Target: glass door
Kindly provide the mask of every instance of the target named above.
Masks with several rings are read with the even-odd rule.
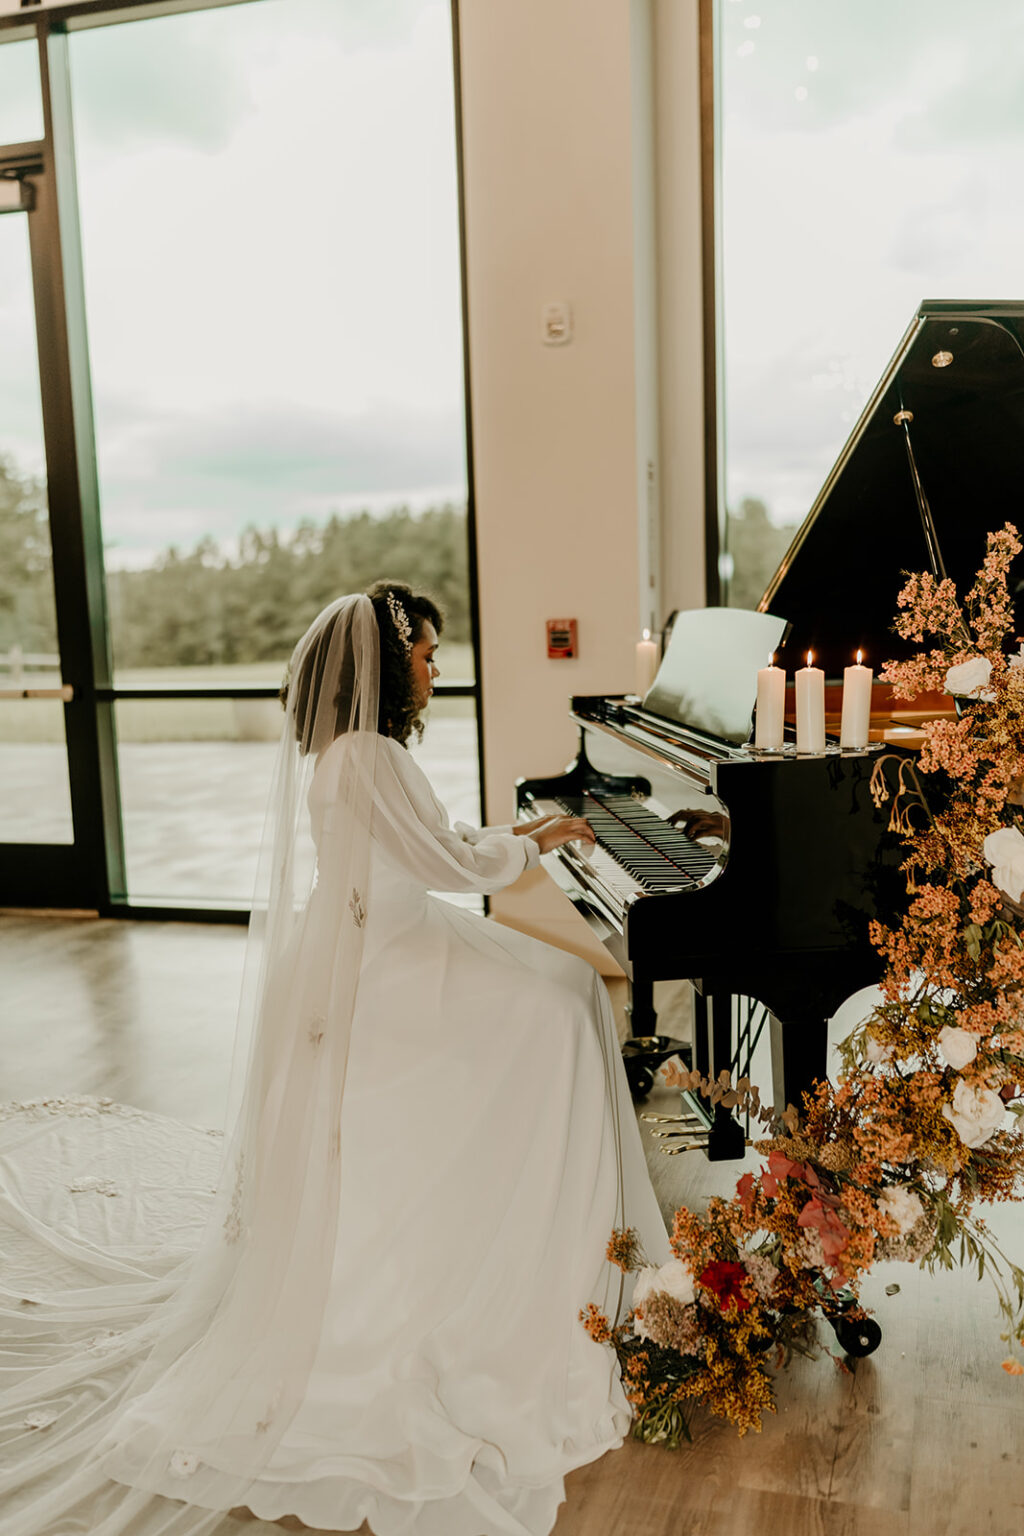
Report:
[[[55,153],[55,139],[68,141],[67,36],[48,29],[28,40],[12,28],[0,47],[0,904],[106,909],[123,880],[112,713],[98,700],[97,685],[109,680],[102,581],[88,559],[98,516],[91,411],[75,210],[74,167],[70,155]]]
[[[37,856],[39,847],[70,844],[74,841],[64,711],[65,691],[58,647],[47,490],[27,216],[22,201],[31,195],[19,178],[0,179],[0,325],[0,786],[0,840],[9,856],[25,861]]]

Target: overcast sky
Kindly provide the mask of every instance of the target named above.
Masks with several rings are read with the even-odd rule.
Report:
[[[112,563],[136,563],[171,541],[188,547],[204,534],[230,539],[248,523],[282,525],[360,507],[465,497],[459,266],[450,20],[445,0],[261,0],[256,3],[75,33],[71,50],[88,315],[105,539]],[[28,468],[39,464],[38,406],[24,387],[32,355],[23,219],[0,219],[0,321],[13,339],[0,361],[1,441]],[[3,128],[17,136],[9,64]]]
[[[365,504],[422,503],[463,494],[462,372],[450,29],[448,0],[260,0],[217,10],[96,29],[71,37],[73,82],[104,527],[113,563],[138,563],[171,541],[187,547],[206,532],[228,540],[250,522],[288,524]],[[922,298],[1024,298],[1024,3],[1013,0],[721,0],[726,445],[728,500],[760,495],[777,521],[802,518]],[[24,218],[0,217],[0,445],[28,469],[41,464]],[[33,45],[0,46],[0,143],[39,134]]]
[[[733,506],[744,496],[761,496],[777,520],[802,519],[922,299],[1024,298],[1024,6],[1017,0],[756,0],[722,0],[722,169],[728,495]]]

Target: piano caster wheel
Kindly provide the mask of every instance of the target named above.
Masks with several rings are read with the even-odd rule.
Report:
[[[837,1341],[846,1354],[855,1358],[864,1358],[873,1353],[881,1342],[882,1332],[877,1322],[871,1318],[857,1320],[840,1315],[830,1319]]]
[[[640,1101],[646,1098],[654,1084],[654,1072],[640,1060],[630,1060],[624,1057],[624,1064],[631,1095],[634,1101]]]

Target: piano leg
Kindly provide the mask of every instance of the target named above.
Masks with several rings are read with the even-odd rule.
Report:
[[[802,1110],[802,1096],[815,1082],[826,1077],[828,1034],[828,1020],[821,1017],[791,1017],[785,1022],[770,1014],[770,1035],[774,1106],[777,1114],[782,1114],[789,1103]]]
[[[694,1058],[696,1067],[704,1077],[714,1080],[722,1070],[731,1071],[733,1052],[733,1032],[732,1028],[733,1000],[730,992],[715,988],[706,993],[694,988]],[[739,1160],[745,1153],[745,1141],[743,1128],[728,1109],[719,1104],[711,1110],[708,1100],[701,1099],[701,1107],[712,1117],[709,1129],[707,1156],[710,1161]]]
[[[632,1036],[651,1036],[657,1033],[657,1016],[653,1001],[653,982],[649,979],[634,976],[629,982],[629,998],[625,1008]]]

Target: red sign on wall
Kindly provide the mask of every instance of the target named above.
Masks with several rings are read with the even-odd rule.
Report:
[[[572,659],[578,656],[577,621],[574,617],[570,619],[551,619],[547,621],[547,654],[549,659]]]

